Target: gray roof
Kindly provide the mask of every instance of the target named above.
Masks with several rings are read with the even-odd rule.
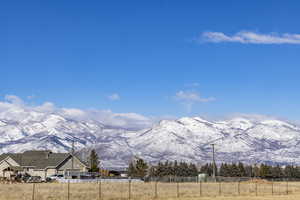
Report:
[[[44,151],[26,151],[23,153],[12,153],[4,154],[0,155],[0,161],[1,161],[9,156],[10,157],[14,160],[21,166],[23,167],[28,166],[34,167],[36,169],[44,169],[48,167],[56,167],[72,155],[68,153],[53,153],[50,151],[46,150]]]

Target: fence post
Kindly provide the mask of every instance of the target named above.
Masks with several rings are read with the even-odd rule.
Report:
[[[288,188],[289,190],[288,185],[289,187],[288,183],[288,180],[287,178],[286,185],[286,192],[287,196],[289,193]]]
[[[177,178],[177,198],[179,198],[179,182]]]
[[[156,179],[155,184],[155,198],[158,198],[157,189],[157,185],[158,181]]]
[[[257,188],[258,190],[257,185],[257,180],[255,183],[255,191],[257,197],[258,195],[258,193]]]
[[[222,192],[221,191],[221,180],[219,183],[219,195],[220,197]]]
[[[274,180],[272,178],[272,197],[274,194]]]
[[[200,182],[199,189],[200,197],[202,197],[202,179]]]
[[[102,185],[101,181],[102,182],[100,177],[100,181],[98,183],[98,188],[99,186],[98,191],[98,199],[101,200],[102,198]]]
[[[240,181],[238,181],[238,196],[240,196]]]
[[[131,198],[131,177],[129,177],[128,188],[128,199],[130,200]]]
[[[67,194],[67,199],[70,200],[70,181],[68,179],[68,182],[67,187],[68,185]]]
[[[33,183],[32,192],[32,200],[35,200],[35,183]]]

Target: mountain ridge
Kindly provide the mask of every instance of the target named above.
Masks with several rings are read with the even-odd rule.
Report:
[[[255,120],[242,117],[238,117],[226,120],[210,121],[197,117],[185,117],[174,120],[162,120],[149,128],[143,129],[136,131],[131,131],[125,128],[115,127],[91,120],[86,121],[70,119],[56,113],[47,113],[31,112],[26,115],[22,113],[22,118],[10,119],[0,116],[0,153],[15,152],[20,152],[32,149],[50,149],[57,152],[64,152],[69,151],[72,145],[72,141],[75,141],[76,147],[83,154],[93,148],[99,153],[103,166],[108,167],[125,167],[134,156],[140,156],[152,163],[164,160],[182,160],[199,163],[209,162],[211,159],[211,148],[210,144],[216,144],[216,158],[218,162],[234,162],[241,161],[249,163],[271,162],[276,163],[289,163],[294,162],[299,163],[300,148],[296,145],[300,144],[300,128],[296,125],[286,121],[274,119],[263,119]]]

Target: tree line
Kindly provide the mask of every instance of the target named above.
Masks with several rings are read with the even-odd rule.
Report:
[[[143,177],[147,176],[154,177],[175,176],[180,177],[188,177],[197,176],[201,173],[211,176],[213,175],[213,167],[215,167],[215,175],[225,177],[248,177],[271,178],[300,178],[300,166],[288,165],[283,167],[278,165],[274,166],[265,164],[255,165],[248,165],[241,162],[237,163],[222,163],[218,166],[211,163],[205,164],[199,167],[192,163],[174,161],[172,162],[170,161],[160,162],[156,165],[149,166],[143,159],[139,158],[129,164],[128,171],[129,176],[134,177]]]
[[[271,178],[300,178],[300,166],[288,165],[283,167],[278,165],[274,166],[265,164],[255,165],[248,165],[241,162],[237,163],[222,163],[218,166],[211,163],[207,163],[199,167],[192,163],[174,161],[170,161],[160,162],[156,165],[150,165],[141,158],[137,158],[129,163],[127,171],[129,176],[134,177],[141,177],[141,178],[146,176],[155,177],[173,176],[180,177],[190,177],[197,176],[201,173],[211,176],[213,175],[213,169],[215,166],[215,175],[225,177],[248,177]],[[90,172],[99,172],[99,165],[100,163],[99,158],[94,148],[90,153],[89,160]]]
[[[161,162],[160,162],[156,165],[152,166],[149,171],[149,176],[156,177],[173,176],[182,177],[197,176],[198,174],[198,170],[196,165],[192,163],[183,162],[179,162],[175,161],[173,162],[167,161],[163,163]]]
[[[216,166],[216,175],[218,176],[229,177],[249,177],[270,178],[300,178],[300,167],[292,165],[282,166],[277,165],[275,166],[265,164],[255,165],[248,165],[244,164],[241,162],[237,163],[221,163],[221,165],[217,168]],[[213,164],[209,163],[204,165],[200,167],[199,173],[203,173],[207,174],[211,176],[213,172]]]

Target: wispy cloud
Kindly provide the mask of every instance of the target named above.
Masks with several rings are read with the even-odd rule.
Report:
[[[197,82],[191,82],[193,83],[188,83],[183,86],[187,87],[198,87],[201,85]]]
[[[178,101],[183,105],[184,105],[187,111],[187,112],[191,112],[192,108],[192,106],[196,103],[202,103],[214,101],[217,100],[213,97],[210,97],[206,98],[202,97],[198,92],[192,91],[185,91],[181,90],[176,93],[174,98]]]
[[[178,93],[177,91],[175,98],[176,96],[176,99],[184,101],[202,102],[204,102],[214,101],[216,99],[212,97],[207,98],[203,98],[199,96],[201,95],[196,92],[186,91],[179,91]]]
[[[31,100],[37,97],[34,95],[30,95],[28,96],[27,97],[28,100]]]
[[[15,105],[23,105],[24,103],[22,99],[17,96],[13,95],[5,95],[5,97],[4,97],[6,101],[11,103]]]
[[[116,93],[110,95],[108,95],[107,98],[112,101],[115,101],[120,100],[120,95]]]
[[[237,33],[232,35],[226,35],[225,33],[219,32],[206,32],[202,33],[200,40],[204,42],[211,42],[215,43],[226,42],[238,43],[249,44],[300,44],[300,34],[294,34],[286,33],[282,34],[274,33],[263,34],[249,31],[241,31]]]

